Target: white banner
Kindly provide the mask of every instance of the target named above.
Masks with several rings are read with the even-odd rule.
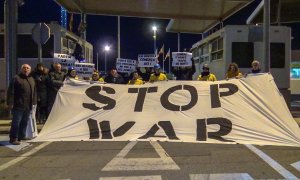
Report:
[[[127,59],[117,58],[116,65],[117,71],[120,72],[130,73],[134,71],[136,71],[136,60]]]
[[[80,77],[92,77],[93,71],[94,73],[94,68],[95,64],[91,63],[75,63],[75,67],[76,75]]]
[[[103,141],[133,141],[138,140],[142,141],[155,140],[182,142],[213,143],[233,143],[248,144],[271,145],[300,146],[300,131],[297,125],[276,86],[271,75],[265,74],[255,76],[250,76],[246,78],[211,82],[195,81],[173,81],[152,83],[136,86],[109,84],[93,84],[77,81],[67,81],[59,91],[55,103],[47,121],[38,137],[33,141],[88,141],[92,140]]]
[[[138,57],[138,67],[155,67],[153,66],[157,63],[157,59],[155,55],[155,54],[139,54]]]
[[[172,65],[173,67],[177,67],[192,66],[192,63],[191,59],[192,57],[192,53],[182,52],[172,52],[172,59],[173,57]]]
[[[74,67],[74,64],[76,60],[74,56],[69,55],[65,54],[54,53],[54,55],[53,62],[56,63],[60,63],[63,68]]]

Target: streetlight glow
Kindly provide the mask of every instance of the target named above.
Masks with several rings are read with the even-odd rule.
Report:
[[[152,29],[153,31],[157,31],[157,27],[155,26],[153,26]]]
[[[110,50],[110,46],[106,45],[104,48],[105,51],[109,51]]]
[[[154,53],[156,56],[156,36],[157,26],[153,25],[155,26],[152,26],[152,28],[154,35],[153,33],[154,47]]]
[[[105,45],[104,50],[104,57],[105,55],[104,59],[105,63],[105,67],[104,68],[106,74],[107,72],[107,54],[110,50],[110,46],[109,45]]]

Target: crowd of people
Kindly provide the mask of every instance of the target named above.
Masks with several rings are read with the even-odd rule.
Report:
[[[59,90],[63,85],[66,78],[73,79],[79,79],[76,73],[75,69],[71,68],[67,71],[63,70],[61,64],[55,62],[49,69],[39,62],[32,72],[30,65],[24,63],[21,67],[20,73],[15,76],[9,86],[7,93],[7,105],[12,111],[12,123],[10,133],[10,143],[14,145],[19,145],[20,141],[29,139],[26,135],[26,128],[30,118],[33,106],[37,104],[36,111],[36,118],[38,123],[45,123],[54,103],[57,94]],[[98,71],[94,70],[91,77],[84,77],[83,80],[93,83],[97,82],[118,84],[141,85],[148,82],[151,83],[158,81],[164,81],[168,80],[166,74],[162,72],[159,64],[155,64],[153,68],[147,68],[143,71],[139,68],[128,76],[123,76],[119,73],[118,73],[116,68],[111,68],[106,76],[102,77]],[[192,80],[192,77],[195,72],[195,65],[192,60],[192,67],[175,67],[171,70],[178,80]],[[209,64],[203,64],[202,71],[197,80],[202,81],[216,81],[217,79],[215,75],[210,72]],[[236,63],[230,63],[226,75],[226,79],[244,77],[240,71]],[[260,65],[258,61],[254,60],[252,63],[252,67],[249,73],[261,73]]]

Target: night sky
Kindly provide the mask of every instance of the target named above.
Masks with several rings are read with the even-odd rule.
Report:
[[[158,25],[157,40],[157,45],[158,51],[163,44],[165,45],[165,53],[169,48],[173,51],[177,51],[177,33],[166,33],[165,30],[169,20],[165,19],[151,19],[127,17],[121,17],[121,58],[137,59],[138,54],[142,54],[153,53],[153,32],[151,28],[153,24]],[[98,50],[99,54],[100,66],[102,66],[104,60],[103,47],[106,43],[112,46],[112,50],[107,57],[110,61],[109,66],[112,66],[117,56],[117,17],[111,16],[105,16],[87,15],[87,41],[91,43],[94,47],[94,60],[96,60],[96,53]],[[25,4],[19,8],[19,23],[34,23],[43,22],[48,23],[51,21],[55,21],[60,22],[60,6],[52,0],[25,0]],[[227,24],[245,24],[247,18],[253,11],[260,1],[261,0],[255,0],[254,2],[230,18],[224,21],[224,26]],[[201,39],[201,34],[181,34],[181,51],[185,48],[191,48],[192,45]],[[299,33],[300,27],[300,23],[295,24],[284,24],[292,27],[292,35],[294,39],[292,42],[292,49],[300,49]],[[74,15],[74,24],[73,29],[77,30],[80,18],[80,15]],[[1,11],[0,23],[3,23],[3,8],[4,0],[0,0],[1,4]]]

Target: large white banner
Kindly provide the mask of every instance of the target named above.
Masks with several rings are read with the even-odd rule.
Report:
[[[154,66],[157,62],[157,58],[155,54],[139,54],[138,57],[138,67],[154,67]]]
[[[134,71],[136,71],[136,62],[138,61],[134,60],[128,59],[117,58],[116,65],[117,71],[120,72],[130,73]]]
[[[184,142],[211,143],[235,143],[248,144],[271,145],[300,146],[300,131],[276,86],[271,75],[266,74],[255,76],[239,79],[231,79],[227,81],[206,82],[200,81],[172,81],[151,83],[138,86],[109,84],[90,84],[86,82],[74,81],[68,81],[59,91],[51,113],[40,134],[34,141],[88,141],[92,140],[101,141],[143,141],[154,140]]]
[[[192,66],[192,63],[191,59],[192,57],[192,53],[182,52],[172,52],[172,59],[173,57],[172,65],[173,67],[177,67]]]
[[[60,63],[62,67],[66,68],[70,67],[74,67],[74,64],[76,60],[74,56],[69,55],[65,54],[54,53],[54,55],[53,62],[56,63]]]

